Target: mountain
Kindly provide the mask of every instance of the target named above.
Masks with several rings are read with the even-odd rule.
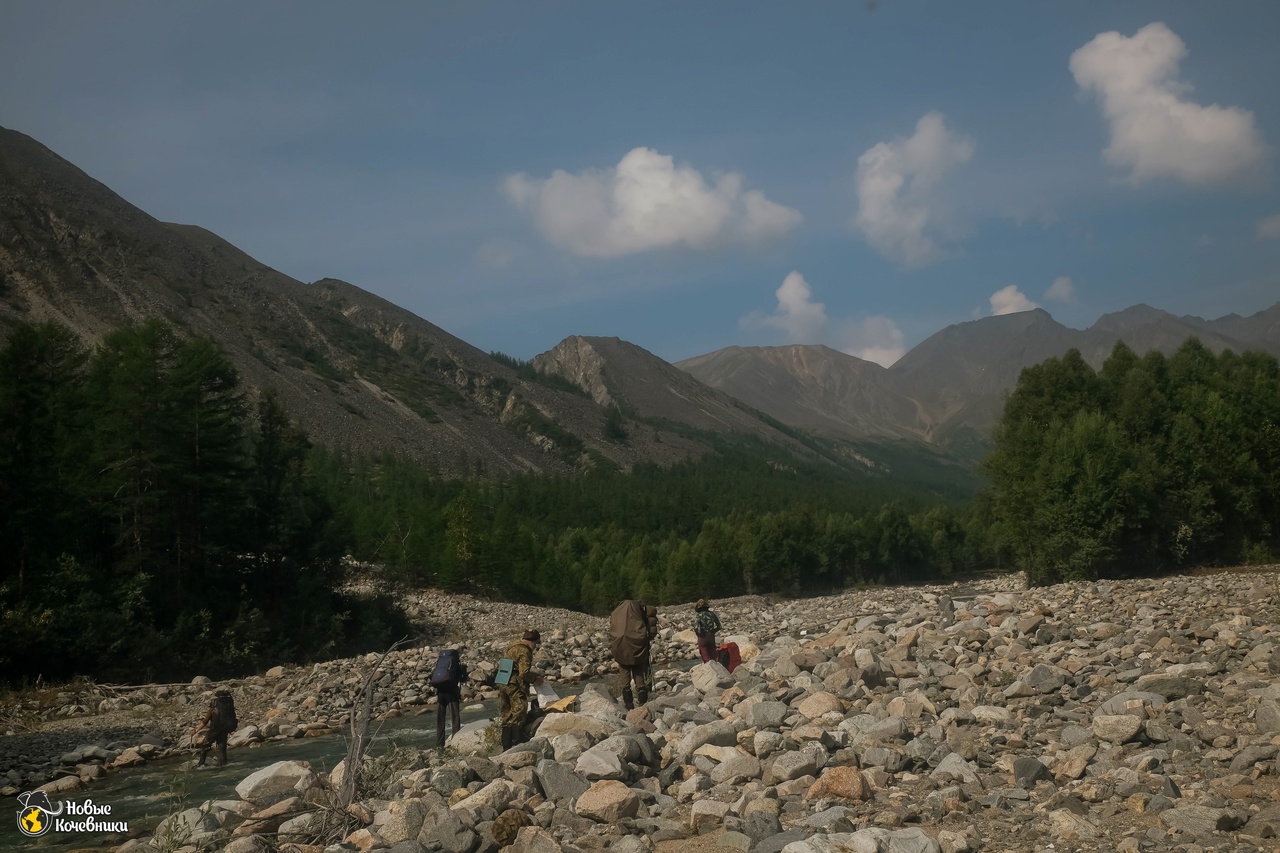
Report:
[[[329,279],[307,285],[260,263],[206,229],[157,221],[27,136],[0,128],[0,334],[19,321],[59,320],[91,343],[122,324],[158,314],[183,333],[208,335],[220,343],[250,388],[273,386],[315,439],[330,446],[411,454],[453,474],[574,471],[605,461],[625,468],[641,460],[665,463],[706,454],[711,449],[705,441],[652,429],[631,431],[625,443],[605,437],[606,412],[587,395],[553,387],[494,358],[411,313],[347,283]]]
[[[1135,350],[1170,352],[1193,334],[1213,350],[1255,348],[1280,353],[1280,304],[1250,317],[1180,318],[1143,304],[1103,317],[1088,330],[1067,329],[1040,309],[949,326],[926,340],[888,369],[821,346],[732,347],[670,365],[638,346],[615,338],[571,336],[527,364],[484,353],[420,317],[346,282],[328,279],[307,284],[266,266],[204,228],[159,222],[29,137],[0,127],[0,339],[17,322],[57,320],[91,343],[118,326],[158,314],[184,334],[205,334],[219,342],[251,390],[273,386],[316,441],[333,447],[409,454],[451,475],[581,471],[599,465],[669,464],[715,452],[727,439],[753,448],[922,483],[956,483],[954,459],[973,460],[986,450],[1004,398],[1023,368],[1076,347],[1097,367],[1121,338]]]
[[[781,446],[801,455],[810,455],[812,451],[791,435],[763,419],[740,400],[723,391],[712,388],[640,347],[613,337],[570,336],[551,350],[532,359],[533,366],[540,371],[562,376],[588,391],[595,402],[601,406],[617,405],[631,415],[650,421],[676,423],[710,433],[732,433],[753,437],[768,444]]]
[[[709,385],[732,394],[782,423],[832,438],[862,444],[863,451],[874,455],[874,445],[890,438],[914,439],[945,449],[958,458],[973,460],[984,454],[1003,407],[1004,395],[1013,388],[1023,369],[1076,348],[1093,367],[1100,367],[1120,340],[1139,353],[1156,350],[1168,355],[1193,335],[1213,352],[1259,350],[1280,354],[1280,303],[1248,318],[1231,315],[1215,320],[1176,316],[1144,304],[1103,316],[1086,331],[1063,326],[1042,309],[991,317],[949,326],[917,345],[887,370],[822,346],[731,347],[678,362],[677,366]]]
[[[792,345],[760,348],[729,347],[713,353],[677,362],[676,366],[710,386],[719,389],[786,424],[821,435],[846,438],[850,433],[871,438],[917,438],[918,434],[914,427],[916,403],[891,387],[888,371],[879,365],[823,346]]]

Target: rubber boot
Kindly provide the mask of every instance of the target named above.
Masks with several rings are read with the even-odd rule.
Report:
[[[622,692],[622,696],[625,708],[629,711],[634,709],[633,693],[631,687],[627,686]]]

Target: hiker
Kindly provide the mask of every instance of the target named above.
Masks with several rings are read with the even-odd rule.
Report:
[[[503,751],[523,741],[523,727],[529,711],[529,673],[532,667],[533,654],[541,644],[539,630],[529,629],[524,632],[521,637],[513,640],[505,651],[504,657],[513,661],[509,681],[499,688],[499,710]]]
[[[205,766],[207,754],[213,746],[217,745],[219,753],[220,765],[226,765],[228,760],[227,751],[228,736],[236,730],[238,723],[233,698],[230,692],[224,689],[218,689],[211,697],[207,711],[203,719],[191,732],[193,738],[202,729],[206,730],[205,738],[196,767]]]
[[[430,682],[437,692],[437,749],[443,749],[445,742],[446,716],[450,710],[452,717],[452,734],[456,736],[461,727],[460,707],[461,701],[461,684],[468,679],[468,669],[460,660],[459,649],[444,649],[440,652],[430,678]]]
[[[717,658],[716,633],[722,627],[719,619],[710,609],[709,604],[706,600],[699,598],[695,605],[694,631],[697,638],[698,649],[702,662],[708,662]]]
[[[618,605],[610,615],[609,626],[611,652],[619,667],[619,673],[613,687],[614,696],[620,695],[627,710],[633,710],[636,699],[641,704],[647,703],[651,684],[650,652],[652,639],[657,634],[657,609],[639,600],[625,600]],[[633,683],[635,687],[634,697],[632,687]]]

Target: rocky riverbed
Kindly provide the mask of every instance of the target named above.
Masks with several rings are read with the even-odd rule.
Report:
[[[729,638],[740,643],[745,661],[732,675],[715,663],[684,670],[663,665],[692,655],[691,607],[663,608],[655,656],[659,689],[648,705],[628,714],[601,690],[585,690],[575,713],[549,716],[534,740],[496,756],[481,727],[463,733],[446,753],[407,753],[345,812],[330,808],[337,781],[290,761],[252,774],[237,786],[238,800],[206,804],[168,819],[154,838],[240,853],[282,845],[304,850],[486,851],[713,850],[777,853],[1062,850],[1273,850],[1280,846],[1280,660],[1275,566],[1262,571],[1024,589],[1016,575],[957,587],[872,589],[798,602],[749,598],[714,602]],[[201,683],[126,690],[87,686],[63,692],[54,706],[5,711],[9,721],[52,716],[37,732],[17,731],[0,741],[12,793],[56,774],[47,790],[66,793],[110,768],[182,748],[183,733],[213,686]],[[408,600],[411,611],[482,673],[517,631],[538,626],[545,640],[535,663],[558,681],[589,679],[610,670],[603,620],[571,613],[423,593]],[[289,670],[281,668],[233,684],[242,723],[233,744],[341,729],[372,657]],[[375,713],[396,716],[430,707],[426,682],[437,644],[390,653],[376,677]],[[151,841],[135,838],[120,850],[145,850]]]

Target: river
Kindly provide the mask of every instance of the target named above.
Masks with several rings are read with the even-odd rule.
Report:
[[[305,760],[317,771],[329,771],[346,756],[347,740],[345,733],[264,743],[258,746],[231,750],[227,767],[214,766],[212,756],[207,766],[193,769],[191,756],[176,756],[117,771],[74,795],[51,798],[56,809],[59,800],[112,807],[109,815],[96,815],[98,821],[127,821],[131,827],[142,827],[149,832],[167,815],[212,800],[236,800],[235,786],[250,773],[280,761]],[[421,715],[394,718],[371,724],[370,731],[375,737],[372,753],[378,754],[393,746],[428,750],[436,745],[436,714],[434,709]],[[100,833],[58,832],[52,829],[36,840],[18,831],[15,819],[0,834],[0,851],[46,850],[51,851],[102,847],[117,836]],[[462,712],[463,724],[494,716],[496,703],[487,702],[468,705]],[[7,800],[17,812],[17,800]]]

